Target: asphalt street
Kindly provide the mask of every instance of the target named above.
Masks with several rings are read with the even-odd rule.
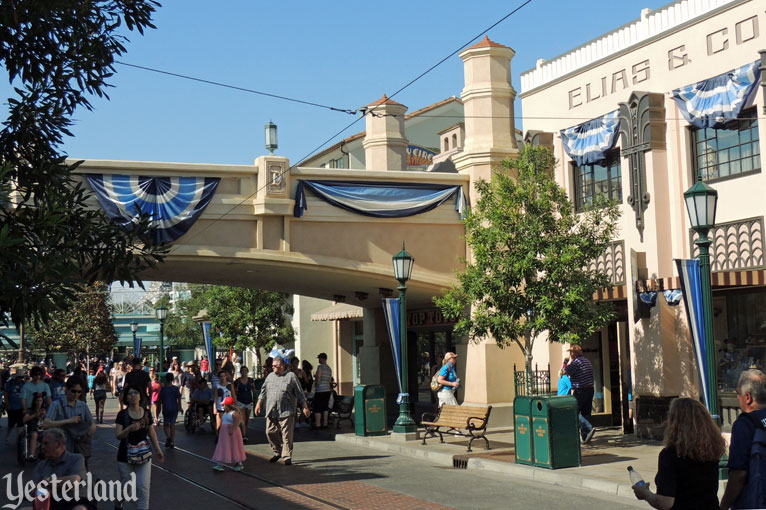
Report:
[[[424,509],[452,508],[461,509],[533,508],[574,510],[650,508],[643,503],[584,489],[575,490],[489,472],[472,472],[435,465],[428,462],[347,443],[335,442],[332,429],[315,431],[300,427],[295,432],[294,465],[271,464],[266,460],[272,455],[265,438],[263,419],[257,419],[250,422],[250,444],[246,445],[248,456],[244,472],[214,472],[209,458],[214,450],[213,434],[207,429],[192,435],[185,432],[182,422],[177,425],[176,450],[166,451],[166,460],[152,468],[151,508],[212,508],[229,509],[300,508],[373,509],[382,507]],[[107,401],[106,423],[98,426],[90,469],[94,475],[105,480],[117,479],[115,440],[113,422],[117,406],[115,398]],[[0,458],[0,474],[18,474],[13,444],[3,446]],[[0,480],[0,506],[12,503],[7,492],[8,477]],[[5,436],[6,421],[3,417],[0,438]],[[164,436],[160,426],[157,434],[164,445]],[[101,503],[98,508],[111,509],[113,505]]]

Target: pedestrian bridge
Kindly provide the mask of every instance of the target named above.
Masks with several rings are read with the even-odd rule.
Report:
[[[462,268],[460,258],[465,256],[464,227],[457,209],[462,197],[459,191],[429,211],[406,217],[371,217],[328,203],[301,182],[323,182],[387,185],[427,185],[438,189],[456,186],[468,197],[468,175],[402,171],[340,170],[321,168],[290,168],[287,158],[262,155],[253,166],[94,160],[85,160],[75,171],[85,181],[87,176],[129,176],[138,178],[189,177],[220,180],[207,206],[188,231],[170,244],[171,250],[164,263],[142,275],[145,280],[220,284],[272,290],[368,306],[397,286],[392,267],[392,256],[401,250],[403,242],[416,261],[408,289],[408,301],[412,306],[426,305],[454,281],[454,270]],[[302,192],[305,197],[303,215],[296,217],[296,196]],[[94,192],[93,207],[101,207]]]

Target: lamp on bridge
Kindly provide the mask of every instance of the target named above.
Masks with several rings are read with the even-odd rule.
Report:
[[[714,227],[718,195],[717,191],[703,182],[700,174],[696,183],[684,193],[684,197],[691,225],[698,234],[698,238],[695,242],[699,249],[698,257],[700,264],[700,282],[702,293],[703,314],[705,334],[704,343],[706,352],[709,412],[714,416],[718,416],[717,375],[715,361],[715,346],[714,341],[711,272],[709,249],[711,242],[708,236],[709,230]]]
[[[155,309],[156,318],[160,324],[160,341],[159,364],[159,372],[164,372],[164,323],[167,316],[168,309],[163,306]]]
[[[135,351],[135,346],[137,345],[136,340],[137,340],[136,335],[139,326],[137,322],[133,321],[130,325],[130,327],[132,332],[134,349]],[[134,352],[134,356],[136,357],[140,357],[140,352]]]
[[[270,121],[265,125],[265,147],[272,155],[278,147],[277,129],[277,125]]]
[[[407,252],[403,243],[402,250],[393,257],[394,275],[399,282],[400,330],[399,328],[400,362],[401,368],[400,372],[402,397],[400,403],[400,412],[392,431],[398,433],[413,433],[417,431],[417,427],[410,414],[408,390],[408,372],[406,304],[406,282],[410,279],[415,259]]]

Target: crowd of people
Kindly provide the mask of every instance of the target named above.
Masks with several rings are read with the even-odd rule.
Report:
[[[183,363],[174,357],[167,363],[163,374],[147,359],[135,357],[114,362],[95,358],[89,363],[69,364],[66,369],[43,364],[33,366],[28,370],[24,365],[0,363],[0,391],[2,395],[0,414],[7,413],[6,444],[26,441],[29,462],[36,462],[34,481],[50,479],[51,474],[77,481],[84,478],[93,451],[92,439],[99,424],[103,424],[105,403],[110,394],[116,399],[119,409],[114,422],[116,438],[120,441],[117,456],[118,471],[124,484],[135,475],[137,491],[136,508],[148,508],[151,483],[151,460],[163,462],[165,449],[174,449],[176,420],[186,412],[194,413],[201,424],[209,418],[216,444],[213,457],[215,471],[223,471],[226,464],[236,471],[243,469],[250,418],[264,413],[267,423],[267,438],[275,454],[272,463],[281,458],[287,466],[291,464],[295,418],[306,420],[310,417],[309,399],[313,397],[315,418],[311,423],[312,428],[326,427],[334,381],[325,353],[319,354],[317,371],[312,375],[313,366],[305,359],[301,364],[292,351],[274,350],[262,368],[263,379],[253,380],[248,367],[241,364],[236,356],[218,358],[211,365],[206,358]],[[52,502],[51,508],[95,508],[93,502],[82,500],[62,506]],[[159,442],[160,425],[165,439],[164,449]]]

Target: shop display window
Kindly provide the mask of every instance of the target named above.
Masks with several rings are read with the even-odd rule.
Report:
[[[694,156],[693,161],[696,175],[701,176],[704,181],[714,181],[757,172],[761,171],[758,125],[756,110],[751,109],[742,113],[741,118],[730,122],[723,128],[692,128],[692,137]]]
[[[622,186],[621,165],[619,151],[613,151],[608,154],[607,159],[595,164],[574,167],[575,203],[575,208],[577,212],[583,211],[592,206],[596,199],[603,198],[622,203]]]
[[[726,391],[735,391],[739,375],[742,371],[752,367],[763,370],[766,366],[766,289],[748,291],[731,291],[714,293],[713,305],[714,325],[718,363],[718,379],[719,389]]]

